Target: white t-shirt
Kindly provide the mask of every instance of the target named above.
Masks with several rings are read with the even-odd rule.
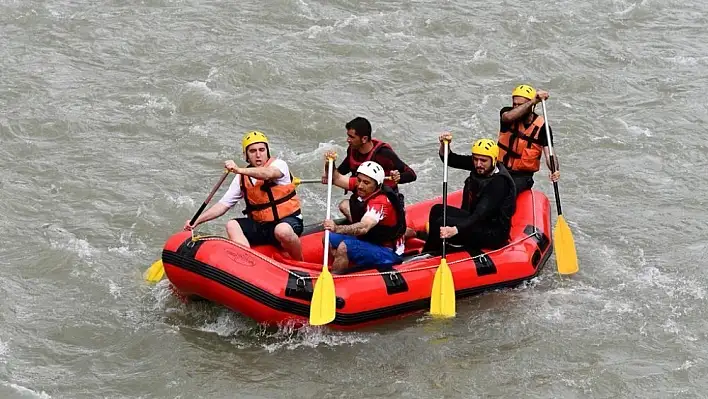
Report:
[[[234,176],[228,190],[224,195],[219,202],[220,203],[229,207],[230,208],[234,206],[238,201],[238,200],[243,198],[243,194],[240,187],[241,179],[240,173]],[[276,159],[268,166],[276,167],[282,172],[283,176],[273,181],[277,185],[286,185],[291,183],[289,168],[286,162],[280,159]],[[250,177],[252,183],[256,185],[257,179]]]

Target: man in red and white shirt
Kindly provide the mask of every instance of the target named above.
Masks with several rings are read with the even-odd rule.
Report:
[[[404,234],[406,229],[405,210],[399,196],[389,187],[383,184],[385,176],[383,168],[375,162],[368,161],[361,164],[357,170],[357,177],[348,178],[333,170],[333,184],[341,188],[354,191],[349,200],[352,224],[347,225],[337,225],[331,220],[325,220],[323,224],[325,229],[330,231],[330,242],[334,256],[333,271],[340,272],[345,271],[352,264],[358,266],[390,266],[400,263],[404,248]],[[332,152],[328,152],[325,158],[337,156]]]

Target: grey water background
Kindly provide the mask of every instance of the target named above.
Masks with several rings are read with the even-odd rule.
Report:
[[[0,1],[0,229],[0,398],[87,398],[456,397],[653,398],[706,397],[706,174],[708,144],[704,134],[708,113],[704,94],[708,69],[708,4],[669,0],[513,1],[239,1]],[[439,195],[442,169],[436,153],[438,132],[448,128],[454,133],[453,150],[464,153],[475,138],[496,135],[499,108],[510,103],[510,89],[522,82],[551,91],[548,110],[562,171],[560,190],[564,213],[575,237],[581,271],[570,279],[557,276],[553,257],[539,277],[519,289],[498,291],[459,301],[457,318],[441,323],[422,315],[349,334],[316,328],[267,330],[221,307],[203,304],[184,305],[172,296],[166,281],[150,287],[140,275],[159,255],[164,241],[192,216],[220,175],[224,159],[239,159],[241,134],[259,128],[271,137],[273,150],[302,178],[319,177],[324,151],[332,147],[345,155],[344,123],[359,114],[372,120],[375,137],[389,142],[418,173],[418,181],[402,188],[409,202]],[[308,224],[323,218],[326,192],[320,185],[301,186]],[[544,170],[538,174],[536,187],[554,199]],[[450,187],[461,186],[464,172],[452,171]],[[203,229],[223,234],[223,218]]]

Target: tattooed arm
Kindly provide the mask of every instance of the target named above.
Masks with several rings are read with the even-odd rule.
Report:
[[[364,216],[361,221],[350,225],[346,225],[336,226],[333,231],[336,233],[355,236],[360,236],[365,234],[379,222],[376,218],[369,216]]]
[[[337,225],[331,220],[325,220],[323,224],[325,229],[335,233],[343,234],[347,235],[358,236],[366,234],[372,228],[378,224],[378,217],[370,215],[365,215],[360,222],[355,223],[350,225]]]

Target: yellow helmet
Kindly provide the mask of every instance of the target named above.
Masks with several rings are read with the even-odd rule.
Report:
[[[480,155],[484,156],[488,156],[492,158],[492,165],[495,165],[499,154],[499,148],[497,144],[494,140],[488,139],[478,139],[472,146],[472,154]]]
[[[263,143],[268,144],[268,140],[264,133],[257,131],[248,131],[244,136],[242,142],[242,150],[245,152],[248,146],[257,143]]]
[[[523,84],[518,86],[512,91],[512,97],[517,96],[519,96],[527,99],[532,100],[536,97],[536,90],[532,87],[528,85]]]

